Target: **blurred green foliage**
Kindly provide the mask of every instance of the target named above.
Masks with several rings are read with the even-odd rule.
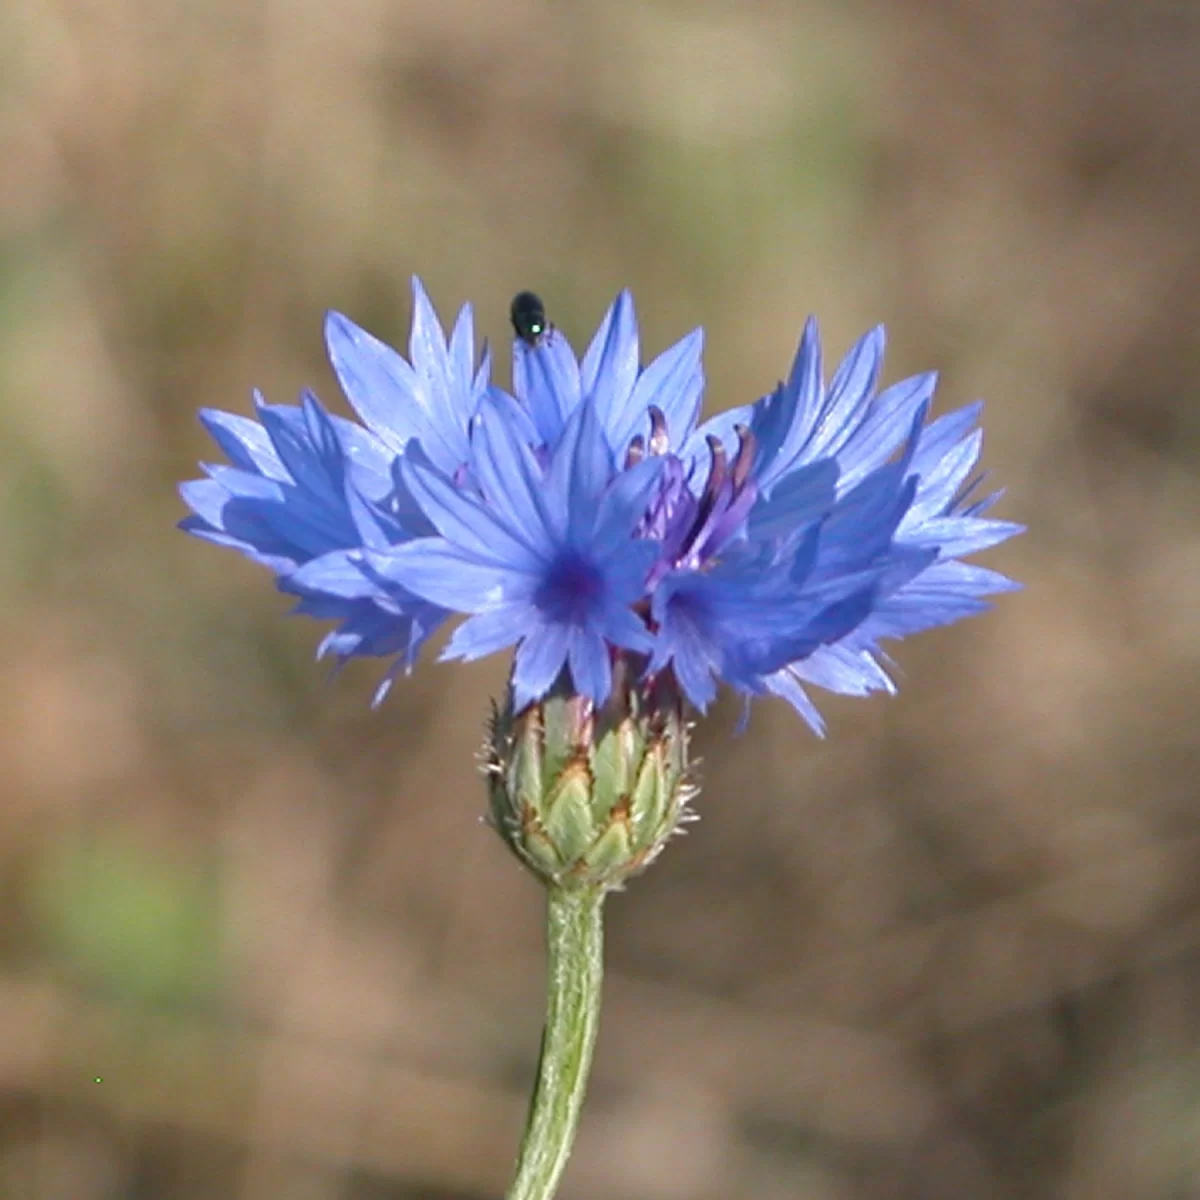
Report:
[[[54,846],[40,870],[34,893],[41,934],[50,961],[79,987],[97,990],[116,1003],[161,1006],[192,1006],[215,999],[223,981],[221,898],[214,873],[184,864],[182,869],[150,854],[131,837],[111,831],[86,844],[76,838]]]

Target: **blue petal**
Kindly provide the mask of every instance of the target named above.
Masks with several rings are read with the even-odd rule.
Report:
[[[764,682],[768,691],[787,701],[816,734],[820,737],[824,737],[826,730],[824,719],[803,690],[792,671],[786,670],[769,675]]]
[[[713,617],[701,576],[664,581],[653,597],[654,615],[658,629],[648,671],[656,674],[669,666],[687,698],[699,711],[704,712],[716,696],[715,676],[720,666],[720,649],[713,635]]]
[[[444,343],[440,351],[428,324],[436,322],[420,287],[414,280],[414,344],[421,348],[421,372],[414,369],[402,356],[340,313],[330,312],[326,318],[326,342],[331,363],[346,396],[367,427],[399,455],[411,440],[418,439],[434,465],[450,475],[465,461],[467,445],[466,420],[459,415],[465,407],[458,388],[445,376],[448,369]]]
[[[921,434],[919,445],[913,459],[913,469],[919,474],[925,474],[968,435],[973,432],[984,407],[981,401],[976,402],[943,415],[927,425]]]
[[[397,454],[401,454],[407,442],[422,432],[417,396],[417,379],[414,371],[400,354],[337,311],[326,313],[325,332],[328,354],[334,371],[347,398],[366,426]]]
[[[250,559],[277,572],[289,571],[295,567],[297,561],[293,547],[280,539],[274,541],[266,534],[255,533],[251,536],[242,536],[209,525],[199,517],[184,517],[178,524],[178,528],[203,540],[237,550]]]
[[[609,593],[628,605],[635,603],[644,595],[646,582],[652,568],[658,560],[659,552],[656,544],[646,539],[635,539],[628,534],[620,541],[615,538],[605,544],[596,544],[590,553],[601,567]]]
[[[946,449],[936,459],[929,453],[923,438],[913,461],[913,468],[921,477],[911,520],[923,520],[949,512],[979,457],[983,436],[982,430],[975,430],[956,444]]]
[[[622,453],[630,438],[640,431],[650,404],[663,411],[671,446],[682,447],[693,432],[699,414],[704,385],[702,364],[703,330],[696,329],[661,354],[645,368],[638,379],[627,407],[627,418],[620,428],[615,430],[614,449]]]
[[[580,694],[591,698],[595,704],[601,705],[608,699],[612,684],[612,670],[608,646],[599,634],[585,630],[572,630],[568,651],[568,661],[575,690]]]
[[[526,548],[526,554],[544,557],[548,554],[555,524],[565,523],[566,513],[559,511],[559,503],[565,503],[566,497],[551,497],[546,494],[551,488],[529,449],[496,405],[485,401],[476,420],[472,445],[472,468],[487,502],[515,539]]]
[[[952,623],[965,617],[986,611],[991,605],[978,597],[1021,589],[1020,585],[997,572],[972,564],[950,559],[934,563],[892,593],[882,597],[870,619],[863,624],[862,637],[871,643],[883,637],[899,637]]]
[[[353,657],[387,657],[400,654],[408,664],[415,658],[416,649],[428,633],[414,617],[408,615],[400,616],[367,601],[343,606],[335,619],[345,619],[342,627],[327,634],[318,647],[317,658],[331,655],[341,660]],[[325,619],[335,617],[334,613],[309,612],[314,616]]]
[[[536,610],[528,602],[516,602],[473,615],[456,629],[441,656],[444,659],[460,659],[471,661],[499,651],[517,643],[536,620]]]
[[[622,546],[643,515],[665,467],[663,458],[651,458],[623,471],[610,485],[600,502],[594,518],[594,544],[604,547]]]
[[[238,493],[226,482],[213,478],[183,482],[179,487],[180,495],[192,510],[210,526],[217,529],[224,528],[226,506]],[[266,498],[278,501],[282,500],[282,490],[279,485],[248,474],[247,480],[258,480]]]
[[[287,479],[287,474],[264,428],[258,423],[247,418],[217,410],[204,408],[200,410],[199,416],[202,423],[234,466],[278,480]],[[256,400],[261,400],[259,394],[255,393]]]
[[[600,427],[594,404],[590,400],[584,402],[568,422],[561,442],[554,454],[546,482],[547,514],[548,522],[559,540],[569,545],[580,545],[592,531],[596,522],[598,503],[613,474],[612,456]]]
[[[566,662],[570,637],[569,627],[559,625],[535,624],[528,630],[515,655],[512,677],[515,705],[519,709],[544,696],[555,683]]]
[[[480,406],[485,398],[498,410],[516,438],[528,446],[537,446],[540,442],[539,435],[529,410],[512,396],[497,387],[493,386],[486,389],[480,397]]]
[[[550,447],[557,443],[567,418],[578,406],[582,394],[578,363],[568,341],[560,331],[552,327],[532,345],[519,338],[514,340],[513,384],[515,392],[528,407],[542,443]]]
[[[471,364],[468,359],[465,370],[456,370],[457,362],[451,359],[443,330],[432,304],[419,278],[415,276],[411,279],[414,303],[410,343],[410,356],[413,369],[421,385],[421,394],[428,398],[428,412],[438,415],[435,422],[446,434],[446,439],[461,463],[465,457],[465,434],[475,408],[472,392]]]
[[[825,396],[821,375],[821,350],[817,323],[811,316],[806,323],[787,383],[755,405],[751,428],[758,443],[758,464],[755,474],[761,491],[767,491],[793,463],[811,436],[823,406]]]
[[[500,521],[492,512],[457,489],[440,474],[410,459],[404,461],[401,468],[406,485],[438,532],[483,562],[534,570],[540,558],[526,539]]]
[[[639,365],[638,331],[632,298],[628,290],[623,290],[609,308],[584,356],[580,368],[581,397],[592,401],[606,428],[611,428],[623,417],[638,375]]]
[[[859,569],[887,550],[900,519],[913,500],[917,481],[913,478],[905,479],[904,464],[895,463],[871,475],[839,501],[822,527],[820,567],[823,578]]]
[[[821,647],[804,659],[791,665],[789,671],[796,678],[838,694],[865,696],[878,691],[895,692],[895,685],[869,653],[835,645]]]
[[[782,538],[819,519],[833,507],[839,472],[837,460],[823,459],[790,473],[781,480],[768,499],[760,499],[751,512],[749,520],[750,536],[756,539]]]
[[[844,397],[866,397],[871,395],[876,387],[886,346],[886,333],[884,327],[880,325],[869,331],[859,339],[847,354],[837,368],[828,388],[830,408],[836,408]]]
[[[487,391],[490,372],[490,356],[486,351],[477,372],[474,363],[474,331],[472,306],[468,302],[461,307],[451,335],[449,346],[449,375],[454,380],[456,395],[473,394],[474,402],[465,413],[465,419],[469,420],[482,396]]]
[[[1016,523],[985,519],[954,516],[949,516],[923,522],[915,533],[904,533],[906,539],[925,545],[936,545],[944,557],[967,555],[999,543],[1024,531],[1025,527]]]
[[[392,466],[396,457],[382,440],[361,426],[334,414],[325,413],[336,432],[342,449],[343,459],[355,486],[365,495],[376,501],[382,501],[390,492],[392,481]]]
[[[449,610],[468,613],[479,612],[500,606],[529,600],[536,582],[529,574],[506,567],[480,562],[478,558],[441,538],[417,539],[397,548],[385,555],[369,553],[364,555],[363,568],[369,575],[400,585],[415,595]]]
[[[373,599],[381,596],[379,584],[364,573],[362,568],[363,554],[359,549],[343,550],[332,551],[312,559],[278,582],[280,590],[298,595],[315,594],[342,599]]]
[[[930,402],[938,378],[934,372],[902,381],[886,389],[872,400],[851,435],[836,452],[843,471],[842,486],[847,489],[862,480],[870,472],[884,465],[909,434],[915,416]],[[820,446],[809,453],[830,452],[827,447]]]
[[[181,491],[186,501],[202,506],[198,511],[216,527],[266,554],[286,557],[292,566],[327,550],[354,543],[356,534],[345,510],[330,505],[326,498],[308,496],[291,485],[278,483],[239,469],[218,465],[206,467],[212,482],[225,491],[227,498],[217,511],[218,494],[198,480],[182,486]]]
[[[649,653],[653,648],[654,640],[643,620],[627,607],[611,606],[605,615],[603,631],[605,637],[612,645],[644,654]]]

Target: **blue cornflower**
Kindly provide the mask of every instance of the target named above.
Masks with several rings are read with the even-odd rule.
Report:
[[[599,705],[611,693],[614,661],[622,657],[646,678],[669,679],[702,711],[723,681],[745,696],[780,694],[819,732],[822,724],[804,684],[855,695],[890,687],[878,642],[959,619],[987,607],[982,597],[1016,586],[1004,577],[960,559],[1017,533],[1021,527],[984,516],[996,497],[976,500],[970,479],[981,448],[977,405],[927,422],[936,377],[925,374],[876,391],[885,342],[882,328],[865,335],[825,385],[817,327],[808,322],[788,380],[755,403],[698,423],[703,384],[699,330],[642,367],[632,298],[621,292],[581,360],[559,330],[514,339],[513,393],[490,384],[487,358],[475,366],[471,312],[465,307],[448,342],[420,283],[415,281],[411,364],[342,316],[330,315],[325,331],[334,371],[366,428],[330,415],[307,393],[298,409],[259,405],[260,424],[219,412],[201,415],[233,466],[208,468],[209,479],[184,485],[189,531],[236,548],[272,568],[305,613],[342,622],[322,647],[339,659],[382,654],[409,666],[425,638],[453,612],[466,615],[442,656],[474,659],[514,645],[513,690],[517,709],[546,696],[559,680]]]
[[[576,690],[601,702],[610,693],[613,648],[647,654],[654,639],[634,610],[659,551],[653,542],[634,536],[661,465],[652,459],[617,473],[590,400],[581,403],[568,419],[543,468],[494,403],[487,402],[475,420],[472,465],[484,492],[475,496],[414,456],[403,463],[404,480],[441,536],[416,539],[386,552],[365,555],[364,573],[388,592],[414,593],[448,609],[473,615],[455,631],[444,656],[474,659],[518,643],[512,679],[518,709],[546,694],[568,663]]]

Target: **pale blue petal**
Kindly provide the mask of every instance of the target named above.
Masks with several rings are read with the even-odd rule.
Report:
[[[536,618],[536,611],[529,603],[517,602],[473,615],[456,629],[440,658],[472,661],[507,648],[517,643]]]
[[[611,454],[598,421],[594,404],[589,400],[583,402],[570,419],[552,461],[546,484],[547,514],[555,537],[569,545],[580,545],[596,525],[597,506],[613,474],[614,467]]]
[[[201,422],[233,465],[249,472],[256,472],[273,479],[285,479],[288,475],[264,428],[256,421],[219,410],[204,408],[199,413]],[[261,396],[255,392],[256,400],[261,401]]]
[[[842,470],[842,489],[848,489],[885,464],[910,434],[914,418],[930,402],[937,380],[936,374],[930,373],[902,381],[877,396],[845,445],[836,451]],[[824,446],[812,452],[829,453]]]
[[[439,533],[483,562],[511,566],[525,570],[535,570],[540,559],[525,539],[513,532],[484,506],[470,498],[438,473],[411,460],[405,460],[402,466],[403,477],[410,492]]]
[[[472,445],[472,467],[488,505],[511,533],[530,553],[544,559],[552,552],[553,540],[550,531],[556,523],[565,523],[566,514],[547,494],[550,486],[527,445],[519,437],[500,409],[489,401],[484,403],[476,420]]]
[[[513,382],[515,391],[528,407],[541,441],[551,447],[557,443],[567,418],[579,405],[581,394],[579,366],[571,346],[561,331],[551,327],[533,346],[519,338],[514,340]]]
[[[661,354],[644,369],[637,381],[620,426],[613,428],[613,448],[620,454],[633,436],[642,431],[650,404],[661,410],[665,418],[670,446],[682,447],[693,432],[699,413],[705,383],[702,366],[703,330],[696,329]]]
[[[949,516],[921,522],[914,531],[901,530],[901,537],[922,545],[936,545],[945,557],[971,554],[999,543],[1024,531],[1024,525],[988,519]]]
[[[632,297],[628,290],[623,290],[609,308],[583,358],[580,369],[581,398],[591,400],[605,427],[610,428],[624,412],[638,376],[639,364],[638,330]]]
[[[384,555],[364,552],[362,569],[371,577],[397,584],[419,597],[452,611],[474,613],[527,600],[532,594],[534,580],[527,573],[484,563],[443,539],[416,539]]]
[[[983,438],[983,430],[977,430],[944,454],[939,461],[928,463],[923,471],[919,471],[920,482],[912,511],[907,519],[910,522],[935,517],[948,512],[979,457]]]

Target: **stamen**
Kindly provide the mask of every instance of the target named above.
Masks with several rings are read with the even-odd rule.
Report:
[[[669,448],[669,440],[665,415],[658,407],[651,405],[648,410],[651,424],[651,432],[648,444],[649,451],[652,455],[659,456],[665,454]]]
[[[706,439],[710,452],[712,463],[708,480],[705,489],[705,497],[712,495],[715,499],[716,493],[724,486],[727,470],[727,456],[722,442],[711,433]]]
[[[709,476],[699,502],[696,518],[693,527],[693,535],[697,537],[707,524],[716,506],[727,476],[727,460],[723,444],[714,435],[708,435],[706,439],[710,451],[711,461]]]
[[[632,439],[627,450],[625,462],[626,469],[638,464],[645,458],[645,446],[643,437],[639,434]]]
[[[732,475],[732,483],[735,494],[741,491],[747,480],[753,467],[756,449],[756,440],[750,428],[743,424],[736,424],[735,429],[739,442],[738,450],[734,460]]]

